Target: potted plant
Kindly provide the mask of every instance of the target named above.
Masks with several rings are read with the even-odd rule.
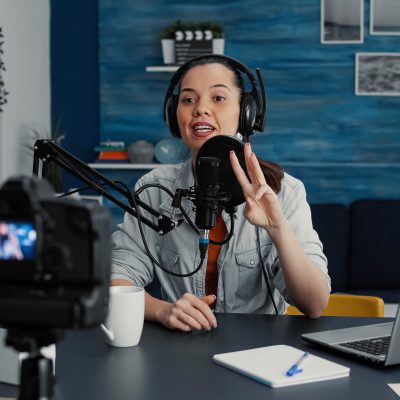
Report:
[[[222,25],[216,22],[206,21],[185,23],[180,20],[176,20],[162,31],[162,51],[164,64],[175,64],[175,42],[176,32],[180,31],[181,32],[189,31],[194,32],[198,31],[205,32],[210,32],[213,41],[212,45],[213,53],[218,54],[224,54],[224,30]]]
[[[27,130],[24,137],[22,139],[22,146],[25,151],[25,155],[29,160],[32,165],[33,155],[33,151],[34,143],[38,140],[46,139],[53,140],[57,145],[61,146],[61,143],[65,137],[65,133],[60,131],[60,123],[58,122],[54,131],[50,133],[46,128],[38,127],[32,127]],[[47,179],[52,186],[56,193],[60,193],[62,189],[62,172],[60,167],[51,161],[48,165],[47,175]]]

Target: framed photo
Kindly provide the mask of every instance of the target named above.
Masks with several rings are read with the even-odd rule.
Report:
[[[330,44],[363,43],[364,39],[364,0],[321,0],[321,43]]]
[[[400,81],[398,78],[400,75],[400,53],[356,53],[356,62],[355,91],[357,95],[382,96],[400,96]]]
[[[371,35],[400,35],[400,0],[371,0],[370,9],[370,31]]]

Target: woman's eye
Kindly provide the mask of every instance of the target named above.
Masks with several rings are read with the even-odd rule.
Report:
[[[194,98],[186,97],[181,100],[183,102],[181,103],[189,104],[193,103],[195,101]]]
[[[225,99],[225,97],[221,96],[215,96],[215,101],[220,102],[224,101]]]

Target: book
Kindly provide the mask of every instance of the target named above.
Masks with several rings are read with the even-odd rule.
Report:
[[[349,376],[350,368],[314,355],[310,354],[302,365],[302,372],[296,374],[292,376],[287,376],[286,373],[303,355],[305,351],[286,345],[271,346],[227,353],[216,354],[212,357],[214,362],[269,386],[277,388],[287,386],[340,378]]]
[[[105,160],[128,160],[128,152],[126,151],[101,151],[98,156],[98,159]]]
[[[100,146],[96,146],[94,150],[97,152],[106,151],[126,151],[128,150],[126,146],[104,146],[98,145]]]

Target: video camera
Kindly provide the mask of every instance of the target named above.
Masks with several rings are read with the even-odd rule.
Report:
[[[6,328],[23,331],[24,329],[42,331],[92,327],[104,321],[107,312],[110,280],[110,243],[111,225],[109,213],[106,208],[98,204],[69,199],[57,199],[50,185],[46,180],[29,177],[18,177],[7,181],[0,190],[0,325]]]

